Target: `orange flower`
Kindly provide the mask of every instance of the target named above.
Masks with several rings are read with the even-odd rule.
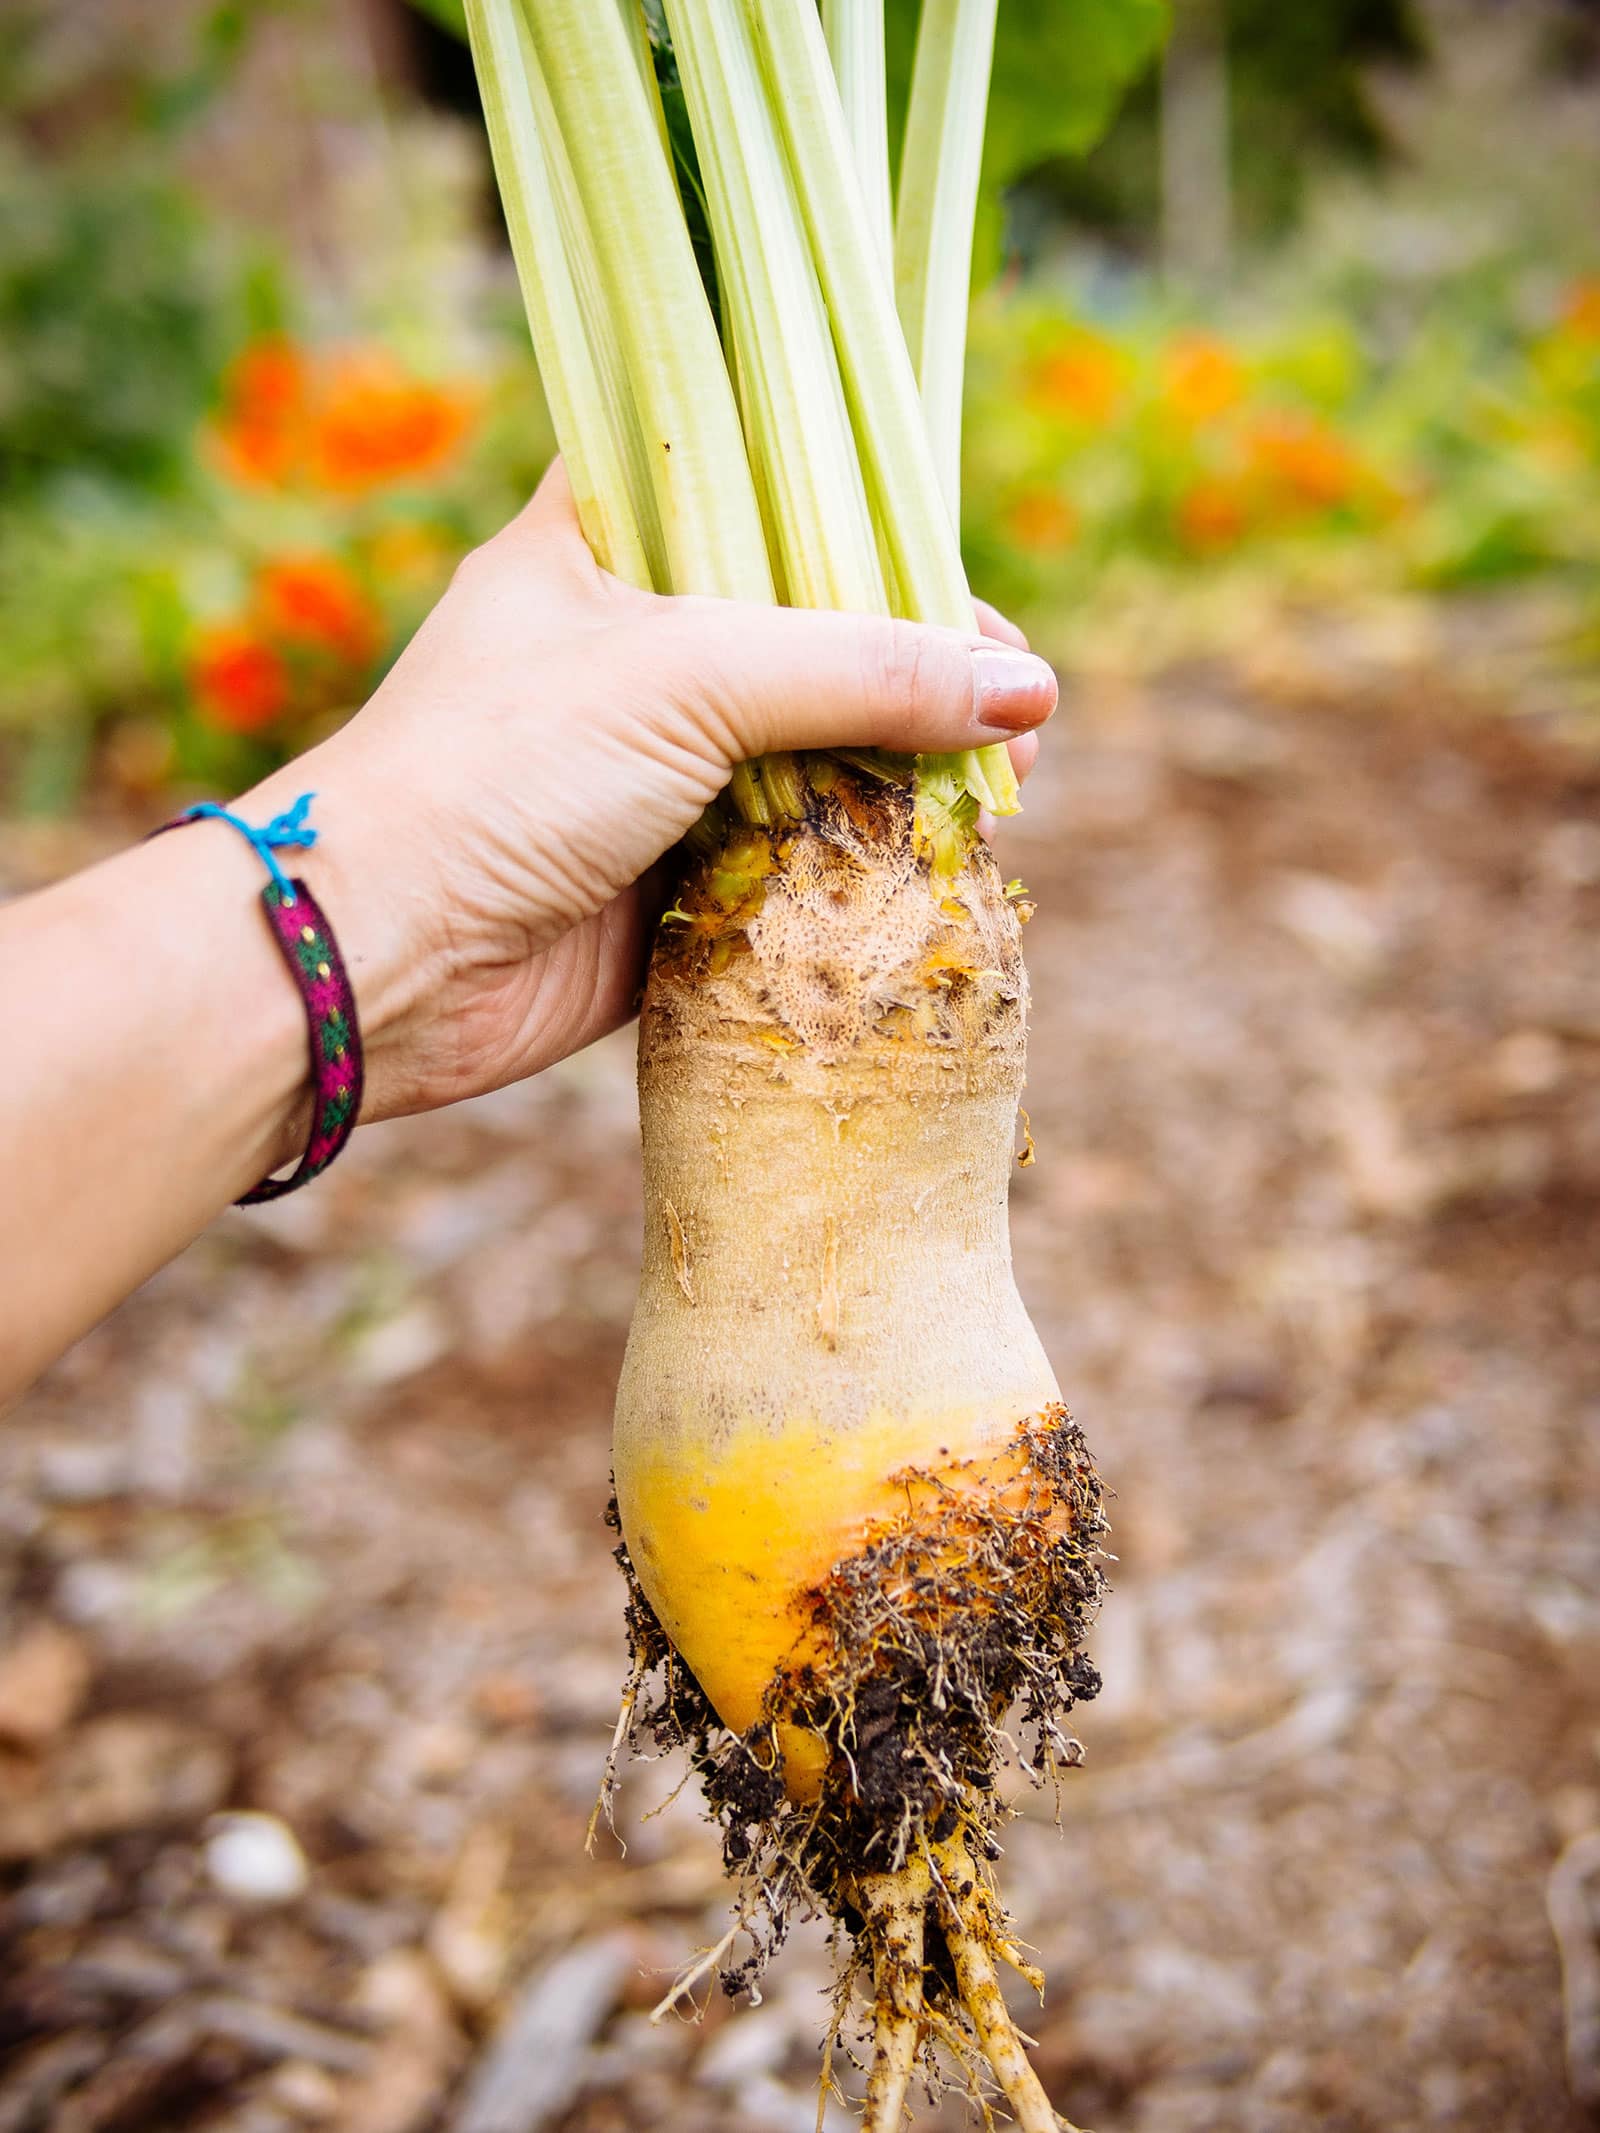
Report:
[[[317,476],[331,490],[350,493],[435,470],[452,456],[467,431],[472,411],[465,395],[413,378],[383,351],[350,351],[330,363],[318,398],[312,443],[312,463]]]
[[[1565,292],[1561,313],[1562,327],[1575,338],[1600,342],[1600,275],[1588,275],[1575,280]]]
[[[1367,483],[1367,470],[1348,444],[1326,424],[1309,417],[1282,413],[1261,418],[1252,428],[1248,441],[1252,464],[1274,495],[1275,502],[1290,509],[1329,510],[1352,503]]]
[[[384,349],[356,349],[314,362],[281,336],[268,336],[248,346],[228,370],[214,436],[224,465],[238,480],[275,486],[310,479],[343,494],[359,494],[385,483],[434,471],[452,455],[468,428],[472,411],[469,396],[415,379]]]
[[[1178,501],[1175,514],[1176,531],[1184,545],[1199,554],[1213,554],[1236,545],[1248,530],[1249,516],[1246,497],[1238,482],[1214,474],[1198,476]]]
[[[246,624],[217,624],[197,633],[188,671],[200,715],[209,724],[225,732],[247,734],[258,732],[274,723],[288,707],[291,691],[289,672],[281,655]]]
[[[280,640],[314,650],[329,652],[352,665],[365,665],[375,656],[383,637],[382,615],[348,568],[337,556],[311,554],[279,558],[263,567],[256,578],[257,607],[267,629]]]
[[[1078,330],[1034,366],[1029,396],[1043,411],[1091,426],[1103,425],[1114,413],[1123,396],[1127,366],[1113,342],[1086,330]]]
[[[1211,421],[1230,411],[1244,396],[1246,380],[1243,365],[1229,347],[1217,338],[1197,332],[1179,336],[1167,351],[1164,362],[1163,398],[1168,409],[1183,423],[1197,426]]]
[[[236,478],[276,485],[289,477],[301,457],[311,380],[302,352],[281,336],[266,336],[249,345],[226,371],[223,387],[223,405],[215,433],[225,463]]]
[[[1005,522],[1010,538],[1019,548],[1036,553],[1059,550],[1071,546],[1079,530],[1078,515],[1069,500],[1047,486],[1038,485],[1021,490],[1013,499],[1006,513]]]
[[[286,337],[275,333],[262,336],[245,348],[229,368],[226,387],[230,404],[243,411],[260,414],[296,415],[303,406],[307,393],[308,373],[305,355]]]

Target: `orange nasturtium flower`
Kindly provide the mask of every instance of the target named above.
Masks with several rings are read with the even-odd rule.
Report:
[[[417,378],[384,349],[358,348],[314,358],[277,335],[263,337],[246,348],[228,369],[214,432],[223,465],[239,480],[272,486],[308,481],[343,494],[358,494],[390,482],[434,472],[450,458],[469,428],[473,409],[470,395]]]
[[[1197,554],[1214,554],[1235,546],[1248,531],[1250,516],[1247,496],[1238,480],[1218,475],[1198,475],[1178,500],[1175,512],[1175,527],[1182,544]]]
[[[1078,514],[1069,500],[1053,488],[1039,484],[1025,488],[1015,495],[1005,513],[1005,529],[1017,547],[1037,555],[1070,547],[1079,532]]]
[[[1231,411],[1246,394],[1246,369],[1231,348],[1215,336],[1194,332],[1177,336],[1166,352],[1163,365],[1163,400],[1166,408],[1184,424],[1197,426],[1210,422]]]
[[[223,404],[215,429],[224,464],[239,479],[270,484],[282,483],[293,474],[302,456],[311,385],[310,369],[302,353],[284,337],[271,334],[251,343],[230,365],[223,382]]]
[[[414,378],[383,350],[352,350],[330,361],[315,408],[311,461],[318,478],[331,490],[357,493],[391,481],[435,471],[451,457],[469,428],[472,410],[467,395]]]
[[[266,629],[281,642],[332,655],[354,666],[364,666],[374,658],[383,639],[383,619],[379,609],[342,560],[333,555],[307,554],[277,558],[261,567],[256,580],[256,606]]]
[[[1103,425],[1115,413],[1123,397],[1127,380],[1127,366],[1121,352],[1111,340],[1086,329],[1077,329],[1031,368],[1030,398],[1041,411],[1090,426]]]
[[[1600,342],[1600,275],[1587,275],[1575,280],[1565,292],[1561,310],[1561,325],[1573,338]]]
[[[225,732],[250,735],[271,726],[289,706],[292,691],[289,671],[281,654],[248,624],[220,623],[201,630],[196,636],[189,663],[189,677],[199,714],[206,723]]]
[[[1363,491],[1368,481],[1367,469],[1348,443],[1321,420],[1286,412],[1262,417],[1252,427],[1248,440],[1251,462],[1279,506],[1295,510],[1329,510],[1352,503]]]

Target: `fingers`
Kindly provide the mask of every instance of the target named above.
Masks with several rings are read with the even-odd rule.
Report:
[[[905,753],[958,751],[1005,741],[1040,726],[1056,707],[1057,681],[1048,664],[1012,644],[950,630],[863,615],[782,609],[700,599],[679,599],[658,610],[660,630],[669,638],[674,690],[684,708],[704,718],[730,762],[771,750],[839,745],[876,746]]]
[[[1008,750],[1015,775],[1020,783],[1025,782],[1036,763],[1041,743],[1037,731],[1016,736],[1008,744]]]
[[[979,628],[983,635],[1013,645],[1022,650],[1029,650],[1029,642],[1024,632],[1003,613],[986,601],[978,599],[974,602]]]

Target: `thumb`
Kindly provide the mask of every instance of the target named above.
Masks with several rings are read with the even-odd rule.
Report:
[[[673,692],[735,761],[775,750],[869,745],[903,753],[951,752],[998,743],[1042,724],[1056,707],[1058,685],[1049,664],[1021,648],[955,630],[862,614],[780,608],[686,596],[666,603],[665,623],[675,642]]]

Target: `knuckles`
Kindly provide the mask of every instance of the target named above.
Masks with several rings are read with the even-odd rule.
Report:
[[[468,551],[454,567],[445,598],[453,609],[471,614],[486,614],[504,604],[513,594],[519,578],[525,595],[530,575],[525,557],[519,565],[514,555],[501,546],[504,536],[500,535]]]
[[[929,723],[950,712],[951,663],[948,652],[926,628],[897,618],[885,629],[875,630],[865,676],[865,696],[882,726],[882,744],[908,753],[930,746]]]

